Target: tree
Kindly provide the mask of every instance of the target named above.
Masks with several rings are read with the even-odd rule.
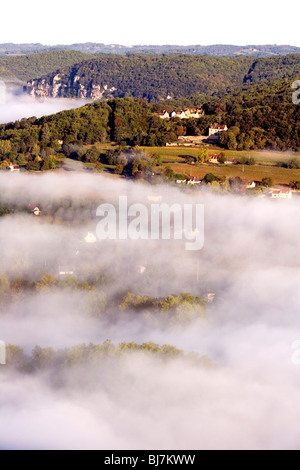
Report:
[[[162,158],[159,153],[158,154],[157,152],[152,155],[153,163],[156,166],[161,166],[162,164]]]
[[[44,143],[48,143],[50,141],[51,137],[51,135],[49,127],[46,123],[43,127],[41,134],[41,142]]]
[[[207,184],[212,183],[212,182],[217,180],[217,177],[212,173],[207,173],[203,179]]]
[[[41,290],[47,290],[52,288],[56,286],[57,282],[54,276],[50,274],[46,274],[41,280],[41,281],[36,283],[36,289],[40,291]]]
[[[167,180],[173,180],[174,178],[174,171],[169,167],[166,168],[164,173]]]
[[[102,163],[98,162],[98,164],[97,162],[94,168],[96,170],[94,171],[101,172],[104,170],[104,165]]]
[[[289,185],[292,189],[299,190],[300,190],[300,181],[291,181],[289,184]]]
[[[225,156],[224,152],[221,152],[218,156],[218,160],[220,164],[224,164],[226,160],[226,156]]]
[[[264,177],[261,182],[262,186],[266,187],[270,187],[273,186],[273,182],[272,178],[268,177]]]
[[[297,158],[293,158],[289,160],[287,164],[287,167],[291,169],[300,169],[300,160]]]
[[[97,147],[92,147],[94,148],[89,149],[86,153],[84,157],[84,161],[88,162],[89,163],[96,163],[99,161],[100,153],[96,148]]]
[[[120,175],[122,175],[124,170],[124,166],[121,164],[117,164],[115,168],[115,174]]]
[[[25,166],[27,164],[27,160],[25,158],[23,154],[19,154],[17,158],[17,164],[21,166]]]
[[[197,157],[197,162],[203,163],[209,160],[209,154],[207,149],[203,148],[201,149],[200,149],[198,153],[196,159]]]
[[[36,159],[33,161],[29,161],[26,166],[26,169],[29,171],[39,171],[41,167],[40,162]]]

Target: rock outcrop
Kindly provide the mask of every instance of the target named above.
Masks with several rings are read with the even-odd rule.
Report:
[[[31,80],[27,82],[27,86],[25,87],[25,91],[32,96],[43,98],[53,97],[51,98],[62,97],[66,97],[86,99],[97,100],[112,97],[114,92],[118,89],[114,87],[110,87],[107,85],[101,85],[93,81],[92,81],[87,85],[82,83],[81,78],[77,74],[73,77],[59,73],[52,76]]]

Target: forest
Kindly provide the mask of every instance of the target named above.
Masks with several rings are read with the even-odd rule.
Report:
[[[71,66],[84,60],[91,57],[91,56],[79,51],[49,51],[51,52],[34,53],[26,55],[18,55],[11,57],[0,57],[0,78],[1,78],[7,81],[16,81],[20,80],[24,82],[30,79],[37,78],[41,76],[52,72],[62,67]]]
[[[208,135],[209,127],[214,123],[226,124],[230,129],[221,136],[219,145],[225,149],[238,150],[264,149],[291,150],[297,151],[300,147],[300,107],[292,104],[290,82],[287,78],[270,84],[256,84],[220,97],[203,98],[203,96],[193,97],[189,99],[152,104],[145,100],[129,98],[118,98],[104,102],[98,101],[80,108],[37,119],[33,117],[0,126],[0,167],[5,170],[9,161],[32,170],[46,170],[56,168],[63,157],[67,156],[92,163],[108,163],[109,156],[107,152],[93,151],[87,147],[96,144],[115,143],[122,146],[164,146],[168,143],[177,141],[178,137],[184,135]],[[205,114],[198,119],[188,119],[183,121],[177,118],[163,120],[156,116],[155,112],[164,109],[180,110],[183,103],[186,105],[201,106]]]
[[[94,374],[96,368],[104,372],[106,366],[112,369],[120,368],[125,359],[130,360],[138,356],[142,357],[147,356],[164,364],[167,362],[180,359],[188,365],[210,369],[217,368],[207,356],[201,356],[197,353],[193,353],[185,354],[183,350],[179,349],[174,346],[166,344],[160,346],[152,342],[146,342],[142,344],[138,344],[134,342],[121,342],[117,346],[113,344],[111,340],[107,340],[101,344],[81,344],[68,348],[57,350],[51,347],[44,347],[36,346],[33,350],[31,355],[24,353],[23,349],[15,345],[7,345],[6,349],[7,359],[9,366],[8,371],[16,371],[33,375],[42,372],[55,370],[56,379],[53,385],[62,386],[62,379],[66,379],[65,375],[68,370],[90,366]],[[58,376],[60,380],[59,385]]]
[[[263,82],[270,83],[271,81],[289,78],[293,81],[299,72],[299,54],[291,54],[283,57],[279,56],[263,58],[235,57],[197,56],[182,54],[138,54],[116,55],[101,54],[96,58],[82,61],[78,64],[56,70],[28,84],[28,90],[45,89],[52,86],[55,77],[55,88],[59,87],[59,97],[79,97],[82,90],[86,90],[86,97],[90,96],[97,85],[107,98],[129,96],[146,99],[150,102],[161,101],[168,97],[177,99],[197,94],[211,95],[226,92],[230,89],[243,86],[246,82],[250,84]]]

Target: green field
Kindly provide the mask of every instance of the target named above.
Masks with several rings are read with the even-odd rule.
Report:
[[[300,169],[289,169],[278,166],[279,163],[285,163],[294,158],[300,158],[300,152],[296,153],[271,151],[232,151],[219,149],[208,149],[210,154],[223,152],[227,158],[236,159],[254,157],[257,163],[254,165],[218,165],[206,163],[197,165],[186,163],[186,156],[196,157],[199,151],[197,148],[177,147],[141,147],[140,149],[147,153],[160,155],[162,159],[162,166],[156,168],[164,172],[166,165],[176,173],[184,174],[188,176],[196,176],[202,178],[208,173],[212,173],[218,177],[226,176],[227,177],[239,177],[245,180],[261,181],[262,178],[269,177],[273,180],[274,185],[288,185],[293,180],[300,181]],[[113,144],[96,144],[97,149],[104,152],[117,147]],[[113,173],[115,167],[112,165],[104,165],[104,172]],[[94,164],[85,164],[86,167],[94,168]],[[86,146],[89,148],[93,146]]]
[[[293,158],[300,158],[300,152],[296,153],[273,151],[239,151],[223,150],[220,148],[207,150],[211,154],[223,152],[227,158],[239,159],[243,157],[254,157],[257,161],[258,165],[260,163],[271,165],[275,165],[279,162],[284,163]],[[147,153],[158,153],[162,158],[164,163],[181,162],[185,162],[185,157],[190,156],[196,157],[199,151],[199,148],[179,147],[141,147]]]
[[[196,176],[202,178],[208,173],[212,173],[218,177],[226,176],[227,177],[235,177],[239,176],[241,178],[247,180],[261,181],[263,177],[268,177],[272,178],[274,184],[289,185],[290,181],[295,180],[300,181],[300,170],[288,169],[270,166],[257,165],[253,166],[244,166],[240,165],[222,166],[206,164],[197,166],[193,165],[178,163],[170,163],[168,166],[176,173],[184,174],[190,176]]]
[[[254,157],[258,163],[252,166],[246,165],[221,165],[207,164],[194,165],[185,163],[185,158],[188,156],[196,157],[199,150],[194,148],[164,147],[144,147],[143,150],[147,153],[156,153],[160,155],[163,161],[163,164],[167,164],[174,172],[203,178],[208,173],[212,173],[219,177],[225,176],[228,177],[234,177],[238,176],[246,180],[251,180],[260,181],[265,177],[270,177],[276,185],[280,184],[287,185],[293,180],[300,180],[300,169],[289,169],[278,166],[278,163],[285,163],[292,158],[300,158],[300,153],[268,151],[233,151],[217,149],[208,150],[211,154],[215,153],[217,154],[223,151],[227,158],[232,158],[239,159],[243,157]]]

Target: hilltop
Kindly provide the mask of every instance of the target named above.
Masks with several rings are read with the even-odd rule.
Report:
[[[84,43],[68,45],[56,45],[50,46],[39,44],[14,44],[10,43],[4,44],[0,44],[0,57],[5,56],[36,53],[40,52],[61,50],[78,51],[88,53],[113,53],[117,54],[138,53],[154,53],[158,54],[173,53],[183,53],[195,55],[235,56],[240,55],[265,57],[263,56],[284,55],[294,53],[300,53],[300,48],[295,46],[287,45],[247,45],[243,46],[218,44],[205,46],[201,45],[191,45],[187,46],[173,45],[140,45],[126,46],[117,44],[91,43]]]
[[[238,88],[246,84],[265,83],[270,83],[276,80],[298,78],[299,70],[299,54],[294,54],[282,57],[278,56],[270,58],[230,57],[196,56],[180,54],[157,55],[151,54],[131,54],[126,56],[101,54],[96,58],[84,61],[61,69],[37,79],[28,81],[27,86],[27,92],[34,96],[51,97],[73,97],[97,99],[103,99],[130,96],[137,98],[144,98],[150,101],[159,101],[169,99],[176,99],[197,94],[213,95],[226,92],[234,87]]]
[[[0,78],[1,78],[8,82],[16,82],[21,81],[25,82],[30,79],[37,78],[43,75],[51,73],[63,67],[70,66],[83,61],[92,56],[78,51],[72,51],[58,50],[48,52],[34,53],[26,55],[18,55],[10,57],[9,56],[0,58]]]

